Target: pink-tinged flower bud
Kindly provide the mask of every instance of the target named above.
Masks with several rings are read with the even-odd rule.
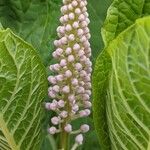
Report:
[[[85,109],[85,111],[88,117],[91,113],[91,111],[89,109]]]
[[[75,78],[73,78],[71,82],[73,84],[71,85],[77,86],[78,84],[78,80]]]
[[[72,20],[76,19],[75,18],[75,17],[74,13],[70,13],[69,15],[69,19]]]
[[[51,120],[52,124],[57,125],[60,123],[60,118],[56,117],[55,117],[51,118]]]
[[[68,69],[65,73],[65,75],[68,79],[69,78],[72,76],[72,72],[69,70]]]
[[[63,111],[60,113],[60,117],[65,118],[68,116],[68,112],[67,111]]]
[[[63,75],[57,75],[56,78],[56,80],[60,82],[61,81],[63,81],[64,77],[63,79]]]
[[[85,12],[84,14],[87,19],[89,16],[88,12]]]
[[[54,103],[45,103],[45,107],[47,110],[51,110],[55,111],[57,109],[57,105]]]
[[[69,55],[68,58],[68,62],[74,62],[75,59],[73,55]]]
[[[87,11],[87,8],[85,7],[83,7],[82,10],[83,13]]]
[[[90,97],[91,93],[91,90],[86,90],[86,95],[87,93]]]
[[[72,53],[72,49],[69,47],[65,49],[67,50],[65,51],[66,55],[68,55]]]
[[[76,43],[73,47],[74,50],[76,51],[80,49],[80,45]]]
[[[49,82],[53,84],[56,84],[56,81],[55,77],[51,76],[49,76],[48,79]]]
[[[70,32],[72,30],[72,26],[69,24],[67,24],[65,28],[67,32]]]
[[[72,94],[68,96],[68,100],[71,102],[75,101],[75,97],[74,94]]]
[[[74,22],[72,26],[74,26],[72,27],[76,29],[79,28],[79,23],[78,22]]]
[[[58,104],[57,100],[54,99],[52,102],[53,103],[57,106],[57,102]]]
[[[82,70],[82,65],[80,63],[76,63],[75,65],[75,69],[78,71]]]
[[[78,19],[81,21],[84,21],[85,20],[85,16],[82,14],[81,14]]]
[[[85,4],[82,0],[80,3],[80,7],[85,7]]]
[[[76,103],[72,108],[73,111],[77,112],[79,109],[79,107]]]
[[[70,34],[68,37],[68,38],[70,41],[74,41],[75,39],[75,38],[74,34]]]
[[[87,27],[87,25],[88,25],[86,21],[82,21],[81,23],[81,27],[84,27],[82,28]]]
[[[63,18],[64,22],[66,22],[70,19],[69,18],[67,14],[66,15],[65,14]]]
[[[77,93],[80,94],[85,92],[85,89],[83,87],[80,87],[77,89]]]
[[[76,136],[75,139],[76,143],[80,145],[82,145],[83,141],[83,136],[84,135],[80,134]]]
[[[55,85],[54,87],[53,85],[53,90],[58,93],[60,89],[61,88],[57,85]]]
[[[47,110],[51,110],[50,106],[51,104],[52,103],[47,103],[49,102],[45,103],[45,107]]]
[[[61,11],[63,15],[64,14],[66,13],[68,9],[66,5],[65,5],[61,7]]]
[[[78,8],[76,8],[75,11],[76,14],[80,15],[81,14],[81,10]]]
[[[63,67],[67,65],[67,61],[64,59],[63,58],[60,62],[60,66],[62,66]]]
[[[85,54],[84,50],[79,50],[78,55],[80,57],[84,56]]]
[[[53,91],[49,91],[48,94],[51,98],[55,98],[56,97],[56,93]]]
[[[65,34],[65,27],[63,26],[62,25],[59,29],[60,34],[63,34],[61,35]],[[62,17],[62,19],[63,19],[63,18]],[[55,44],[55,46],[56,46],[56,45]]]
[[[75,0],[73,1],[72,2],[72,6],[75,7],[78,5],[77,1]]]
[[[84,33],[82,29],[78,29],[78,36],[82,36]]]
[[[87,40],[86,36],[82,36],[80,40],[82,42],[86,42]]]
[[[88,109],[84,109],[86,110],[81,110],[79,113],[80,117],[86,117],[90,115],[91,111]]]
[[[57,103],[59,108],[63,108],[65,106],[65,102],[63,100],[59,100],[58,103]]]
[[[84,107],[86,108],[90,108],[92,105],[90,101],[84,101]]]
[[[62,45],[63,44],[67,44],[68,41],[66,37],[62,37],[61,40]]]
[[[84,99],[85,101],[90,99],[90,96],[88,94],[84,94],[82,97],[83,101]]]
[[[70,3],[68,6],[68,10],[72,11],[73,9],[72,5]]]
[[[55,46],[59,46],[59,44],[58,40],[55,40],[54,43]]]
[[[80,128],[81,132],[85,133],[89,131],[89,125],[85,124],[83,124],[83,126],[82,124]]]
[[[87,114],[84,110],[81,110],[79,113],[80,117],[84,117],[88,115]]]
[[[70,90],[69,86],[64,86],[62,90],[62,92],[67,94],[68,92],[69,94]]]
[[[48,132],[52,135],[56,133],[57,131],[56,127],[50,127],[48,130]]]
[[[65,131],[69,133],[72,131],[72,125],[71,124],[67,124],[64,128]]]

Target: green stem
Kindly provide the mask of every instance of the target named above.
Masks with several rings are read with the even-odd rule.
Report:
[[[68,147],[69,135],[67,132],[63,131],[62,130],[60,137],[61,135],[60,140],[60,145],[61,143],[60,148],[62,150],[68,150]],[[63,125],[62,125],[63,127],[65,126]]]

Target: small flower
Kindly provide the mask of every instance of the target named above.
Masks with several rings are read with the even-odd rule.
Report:
[[[83,126],[82,124],[80,128],[81,132],[85,133],[89,131],[89,125],[85,124],[83,124]]]
[[[64,128],[65,131],[69,133],[72,131],[72,126],[69,124],[67,124]]]
[[[75,141],[77,144],[82,145],[83,141],[83,136],[84,135],[80,134],[76,136]]]
[[[51,118],[51,120],[52,124],[57,125],[60,123],[60,118],[56,117],[55,117]]]
[[[49,133],[53,135],[54,134],[55,134],[57,130],[56,127],[50,127],[48,130]]]

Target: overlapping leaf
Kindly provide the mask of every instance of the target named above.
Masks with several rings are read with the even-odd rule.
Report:
[[[150,14],[150,1],[148,0],[114,0],[109,9],[108,10],[106,19],[104,25],[102,29],[102,33],[103,39],[105,43],[105,45],[108,45],[110,41],[112,41],[117,35],[123,31],[128,27],[133,24],[134,24],[135,20],[144,16]]]
[[[150,87],[150,16],[142,19],[137,20],[135,24],[121,34],[111,43],[107,49],[111,57],[112,61],[112,70],[111,77],[109,85],[109,97],[107,102],[109,133],[111,140],[112,149],[118,150],[122,149],[127,150],[149,150],[150,148]]]
[[[3,150],[37,150],[41,147],[39,145],[42,140],[41,122],[42,116],[43,118],[42,111],[42,99],[44,98],[46,90],[46,75],[44,67],[41,62],[39,57],[33,48],[21,39],[12,33],[10,29],[5,30],[0,30],[0,149]]]
[[[110,149],[110,143],[108,131],[108,127],[106,119],[106,102],[107,98],[106,93],[107,95],[106,91],[108,84],[108,77],[109,71],[111,67],[111,62],[110,57],[107,53],[107,51],[103,51],[99,56],[96,61],[96,62],[93,75],[93,111],[93,115],[95,126],[99,139],[100,144],[102,149],[105,150]]]

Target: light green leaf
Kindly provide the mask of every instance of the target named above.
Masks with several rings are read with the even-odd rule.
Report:
[[[112,69],[108,92],[109,97],[107,101],[107,117],[109,128],[109,133],[111,141],[112,150],[118,150],[122,149],[127,150],[150,150],[150,17],[145,17],[145,18],[137,20],[135,24],[130,27],[122,33],[113,41],[112,41],[107,50],[111,56],[112,62]]]
[[[46,73],[44,67],[41,62],[39,57],[33,48],[21,39],[14,34],[10,29],[5,30],[0,30],[0,150],[37,150],[41,147],[39,145],[42,140],[41,121],[43,117],[42,99],[44,98],[46,91],[47,82],[46,81]]]
[[[95,127],[99,138],[100,145],[103,150],[109,150],[110,148],[110,143],[108,129],[106,114],[106,98],[108,82],[108,76],[111,65],[110,61],[111,63],[110,56],[106,53],[108,52],[104,50],[98,57],[96,61],[96,62],[93,75],[93,85],[92,83],[93,91],[93,115]]]
[[[103,39],[105,43],[105,46],[107,46],[110,41],[114,39],[117,35],[123,31],[131,25],[134,24],[135,20],[144,16],[150,14],[150,1],[148,0],[114,0],[109,9],[108,10],[106,19],[104,25],[102,29],[102,33]]]

